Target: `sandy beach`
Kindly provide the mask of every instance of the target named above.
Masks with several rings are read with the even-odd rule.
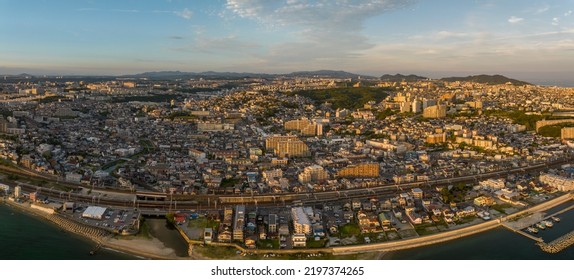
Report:
[[[109,248],[123,252],[129,253],[134,255],[152,259],[192,259],[190,258],[183,258],[176,256],[174,250],[165,246],[160,240],[156,238],[150,239],[134,237],[129,239],[122,239],[110,238],[101,243],[104,248]]]

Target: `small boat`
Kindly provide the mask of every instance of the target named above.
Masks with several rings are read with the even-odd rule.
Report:
[[[551,217],[554,222],[560,222],[560,218],[555,216],[553,216]]]
[[[537,222],[536,227],[538,227],[540,229],[544,230],[546,227],[542,222],[538,223]]]
[[[538,229],[537,229],[533,227],[529,227],[528,226],[527,231],[531,233],[536,233],[534,234],[538,233]]]
[[[547,220],[543,221],[544,225],[549,228],[553,227],[553,223],[551,221]]]

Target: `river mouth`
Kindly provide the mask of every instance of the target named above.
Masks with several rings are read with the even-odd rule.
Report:
[[[161,241],[165,246],[174,250],[175,254],[179,257],[188,257],[188,245],[187,243],[173,225],[168,224],[166,218],[146,218],[144,222],[147,223],[151,235]]]

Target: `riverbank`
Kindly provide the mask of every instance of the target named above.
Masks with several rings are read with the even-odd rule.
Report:
[[[115,237],[110,233],[104,230],[85,225],[80,223],[55,214],[48,214],[39,210],[31,208],[29,203],[22,204],[6,199],[1,199],[5,204],[26,214],[38,217],[53,224],[66,231],[88,240],[94,243],[94,247],[99,247],[102,249],[109,249],[131,255],[137,258],[154,259],[192,259],[186,258],[178,257],[173,249],[167,247],[158,239],[154,237],[150,239],[141,237]]]

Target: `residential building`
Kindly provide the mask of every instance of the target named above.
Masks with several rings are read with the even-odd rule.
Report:
[[[335,175],[340,178],[350,178],[363,177],[361,178],[378,177],[379,175],[379,168],[380,168],[378,163],[360,163],[362,164],[352,165],[348,166],[340,170]]]
[[[311,223],[308,216],[305,212],[303,208],[304,207],[295,207],[291,209],[292,219],[293,223],[294,233],[298,233],[307,235],[311,234]]]
[[[243,205],[237,205],[235,209],[235,215],[233,229],[233,240],[236,240],[243,241],[244,236],[243,231],[244,233],[245,221],[245,206]]]

